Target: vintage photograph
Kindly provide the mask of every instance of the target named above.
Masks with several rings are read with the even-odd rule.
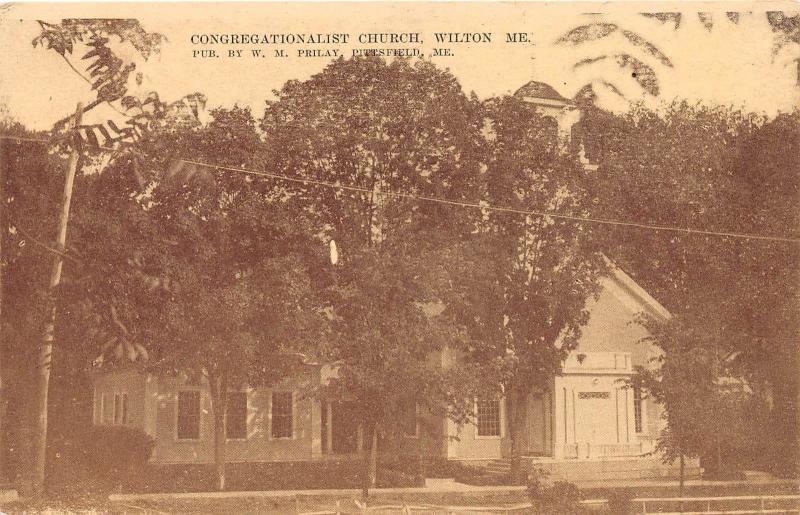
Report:
[[[796,2],[537,2],[115,3],[0,3],[0,334],[0,513],[280,513],[309,515],[386,513],[695,514],[800,513],[800,14]]]

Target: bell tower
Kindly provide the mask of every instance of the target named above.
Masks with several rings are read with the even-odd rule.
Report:
[[[565,149],[570,142],[573,127],[582,120],[582,112],[579,106],[573,101],[562,96],[551,86],[543,82],[531,81],[515,91],[514,96],[534,106],[537,112],[544,117],[552,119],[557,127],[559,139]],[[582,142],[580,142],[579,154],[581,163],[587,171],[595,171],[598,165],[590,163],[586,157]]]

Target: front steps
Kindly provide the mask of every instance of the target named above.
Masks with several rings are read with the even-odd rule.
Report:
[[[677,478],[679,474],[679,466],[677,462],[671,465],[662,463],[659,457],[651,456],[636,457],[585,459],[566,459],[558,460],[535,458],[526,458],[528,465],[548,472],[550,480],[577,481],[602,481],[608,479],[619,480],[630,479],[635,480],[644,479]],[[685,478],[699,478],[703,470],[699,467],[699,459],[686,460],[685,469]]]
[[[601,481],[605,480],[675,478],[679,477],[679,467],[677,461],[671,465],[662,463],[658,457],[653,456],[592,459],[558,459],[526,456],[522,458],[525,468],[543,470],[551,481]],[[506,476],[510,471],[511,464],[509,459],[502,459],[489,462],[483,467],[487,474],[495,476]],[[687,459],[685,467],[685,478],[699,478],[702,472],[697,459]]]
[[[509,459],[503,459],[501,460],[495,460],[491,461],[484,466],[484,470],[488,475],[497,476],[507,476],[510,472],[511,464]]]

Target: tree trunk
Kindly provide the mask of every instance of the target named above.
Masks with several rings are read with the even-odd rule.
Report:
[[[44,329],[43,339],[34,362],[34,381],[31,399],[32,427],[35,434],[32,444],[33,448],[32,456],[31,493],[36,497],[44,492],[48,419],[48,396],[53,344],[55,337],[55,304],[52,298],[55,288],[60,284],[63,262],[62,256],[55,255],[49,283],[48,301],[50,304],[48,316]],[[73,144],[67,167],[55,247],[62,252],[65,247],[66,237],[74,179],[76,174],[79,155],[78,151]],[[83,108],[79,102],[75,115],[73,129],[80,125]]]
[[[2,244],[4,236],[7,234],[7,225],[5,222],[5,217],[6,203],[4,193],[5,181],[8,176],[8,162],[6,154],[7,147],[4,139],[0,139],[0,335],[2,331],[3,282],[2,278],[3,266],[2,268],[3,259]],[[6,416],[6,390],[7,386],[3,381],[5,371],[3,367],[4,363],[3,358],[3,350],[0,346],[0,483],[5,482],[6,478],[7,461]]]
[[[370,480],[370,454],[363,442],[363,438],[364,428],[369,427],[363,423],[359,427],[359,442],[358,451],[360,452],[362,461],[362,497],[365,501],[369,496]]]
[[[214,457],[216,480],[216,489],[219,491],[224,491],[226,487],[225,465],[226,455],[226,420],[227,396],[227,375],[223,372],[209,375],[209,383],[211,395],[211,404],[214,423]]]
[[[681,451],[679,458],[679,497],[683,497],[684,493],[685,469],[685,458],[683,453]]]
[[[377,467],[378,445],[378,429],[377,424],[373,424],[372,429],[372,434],[370,450],[369,476],[370,486],[374,488],[376,484],[377,476]]]
[[[511,457],[510,472],[512,483],[518,484],[522,475],[522,463],[521,458],[523,450],[522,433],[525,412],[524,405],[526,396],[522,390],[513,390],[511,397],[511,413],[510,435],[511,443]]]
[[[715,437],[716,455],[716,471],[718,475],[722,473],[722,461],[721,448],[720,437],[718,433]]]

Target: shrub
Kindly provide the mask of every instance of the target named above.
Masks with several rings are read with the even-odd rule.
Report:
[[[111,491],[139,489],[147,479],[147,464],[154,446],[154,440],[140,429],[121,426],[93,426],[86,429],[52,439],[49,447],[49,483],[54,493],[68,496],[92,494],[104,494]]]
[[[635,510],[632,501],[636,496],[633,491],[625,489],[616,489],[608,492],[607,497],[607,505],[610,513],[617,515],[627,515],[634,514]]]
[[[329,489],[361,488],[362,484],[363,464],[360,458],[343,457],[339,459],[328,459],[316,461],[256,462],[236,462],[226,464],[226,482],[228,490],[254,491],[265,490]],[[148,482],[143,491],[156,492],[194,492],[214,490],[215,473],[213,464],[150,464],[148,468]],[[424,486],[424,477],[413,472],[391,468],[382,460],[378,468],[377,484],[381,487],[417,487]],[[394,466],[398,462],[389,462]]]
[[[454,478],[462,474],[468,473],[475,470],[475,468],[458,461],[450,460],[437,456],[428,456],[423,460],[424,476],[428,478]]]
[[[535,470],[530,477],[528,487],[528,494],[531,500],[534,513],[558,515],[570,515],[582,513],[580,491],[575,484],[564,481],[557,481],[551,484],[547,482],[543,473]]]

